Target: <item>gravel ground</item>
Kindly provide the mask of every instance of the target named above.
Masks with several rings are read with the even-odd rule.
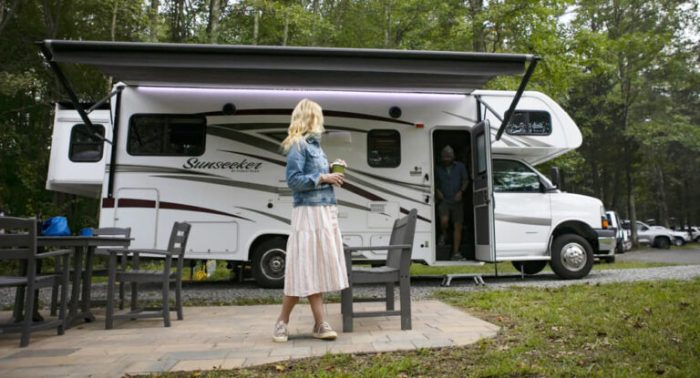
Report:
[[[685,280],[700,277],[700,265],[685,265],[653,268],[592,271],[586,278],[578,280],[561,280],[551,273],[543,273],[523,279],[512,275],[495,277],[491,275],[483,275],[487,286],[477,286],[472,279],[455,279],[449,288],[460,291],[469,291],[518,286],[529,287],[556,287],[580,284],[601,284],[618,282],[649,281],[670,279]],[[262,300],[269,302],[270,298],[278,300],[282,297],[282,289],[260,289],[252,282],[237,283],[231,282],[185,282],[183,293],[185,301],[199,305],[212,304],[232,304],[236,302]],[[442,289],[440,279],[415,278],[412,283],[412,298],[417,299],[429,298],[435,290]],[[366,297],[383,296],[383,288],[378,286],[360,286],[355,289],[356,295]],[[14,290],[3,288],[0,292],[0,308],[8,308],[14,300]],[[93,286],[92,298],[97,301],[104,300],[106,292],[106,284],[97,284]],[[160,299],[160,293],[155,285],[140,293],[140,299]],[[41,304],[47,304],[49,300],[50,290],[41,290]]]

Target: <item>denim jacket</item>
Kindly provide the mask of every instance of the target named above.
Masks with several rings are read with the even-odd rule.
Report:
[[[293,206],[311,206],[336,205],[336,199],[332,185],[326,184],[320,184],[320,175],[330,173],[327,158],[320,145],[319,139],[314,137],[308,137],[305,142],[297,143],[293,143],[287,155],[286,178],[287,184],[293,193]]]

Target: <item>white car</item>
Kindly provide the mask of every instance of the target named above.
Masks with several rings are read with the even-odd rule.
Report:
[[[684,240],[687,242],[693,241],[698,242],[700,242],[700,228],[696,226],[685,226],[676,230],[683,233]]]
[[[690,234],[689,236],[688,232],[682,231],[671,230],[664,228],[666,227],[658,226],[654,226],[652,227],[657,227],[665,229],[674,237],[673,241],[674,245],[679,246],[681,246],[692,240]]]
[[[670,233],[670,230],[660,226],[650,226],[637,220],[637,235],[639,243],[646,244],[656,248],[669,249],[675,238],[675,236]]]

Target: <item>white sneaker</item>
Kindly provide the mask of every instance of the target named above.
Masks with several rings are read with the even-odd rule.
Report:
[[[325,340],[334,340],[337,338],[337,334],[331,327],[328,322],[321,322],[317,327],[315,326],[312,333],[314,338]]]
[[[286,323],[280,320],[275,325],[273,332],[273,341],[276,342],[280,343],[284,343],[288,341],[288,332]]]

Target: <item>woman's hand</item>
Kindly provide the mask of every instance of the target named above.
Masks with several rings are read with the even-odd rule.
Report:
[[[320,182],[323,183],[332,185],[337,186],[342,186],[344,183],[344,177],[342,174],[336,173],[331,173],[327,174],[322,174],[320,177]]]

